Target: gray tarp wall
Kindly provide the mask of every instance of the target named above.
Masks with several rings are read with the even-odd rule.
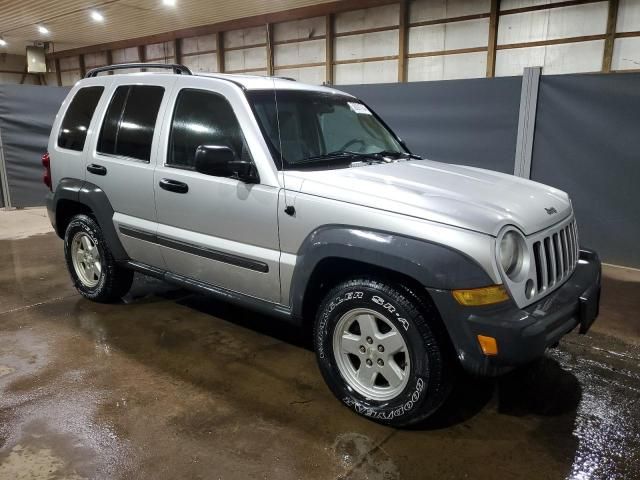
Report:
[[[580,229],[581,244],[595,249],[606,262],[639,268],[640,262],[640,74],[635,73],[608,75],[592,75],[542,76],[539,89],[531,175],[533,180],[552,185],[566,191],[571,195]]]
[[[605,262],[640,268],[640,100],[640,73],[541,76],[539,88],[533,147],[531,179],[566,190],[571,196],[579,223],[581,244],[596,249]],[[414,152],[434,160],[483,167],[513,174],[520,98],[520,77],[505,78],[338,87],[360,97],[388,122]]]
[[[582,244],[595,248],[606,262],[640,268],[640,249],[637,245],[640,232],[640,74],[628,74],[542,76],[540,81],[531,173],[531,178],[566,190],[572,197],[579,223]],[[363,98],[403,138],[414,152],[435,160],[476,166],[512,173],[514,168],[521,81],[519,77],[337,87]],[[13,203],[17,206],[42,205],[45,189],[41,181],[40,155],[45,150],[51,122],[68,89],[52,87],[0,86],[0,127],[5,145]],[[9,139],[3,131],[9,128]]]
[[[434,160],[486,168],[512,174],[514,170],[514,163],[522,77],[505,77],[493,79],[474,79],[408,83],[347,86],[336,87],[362,99],[384,119],[389,125],[408,145],[412,152]]]
[[[0,85],[0,134],[2,138],[4,157],[12,206],[21,207],[43,205],[46,188],[42,182],[42,173],[41,156],[46,151],[51,126],[57,112],[69,89],[65,88],[25,85]]]
[[[4,207],[4,199],[3,195],[2,182],[0,182],[0,208]],[[0,174],[1,176],[1,172]]]

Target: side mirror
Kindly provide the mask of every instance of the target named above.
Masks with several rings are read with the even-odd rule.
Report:
[[[200,173],[213,176],[235,178],[246,183],[258,183],[258,175],[252,162],[238,160],[233,150],[226,146],[208,145],[201,145],[196,149],[195,158],[195,170]]]

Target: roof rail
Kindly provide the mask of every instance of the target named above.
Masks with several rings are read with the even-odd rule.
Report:
[[[94,68],[90,70],[86,73],[84,78],[89,78],[96,77],[99,73],[104,72],[124,69],[139,68],[150,68],[171,69],[176,74],[192,75],[191,69],[181,64],[139,63],[126,63],[124,64],[117,64]]]

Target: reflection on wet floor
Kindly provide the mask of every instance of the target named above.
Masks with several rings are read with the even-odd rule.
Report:
[[[640,303],[640,283],[625,278],[606,281],[599,327],[587,336],[569,335],[539,362],[498,379],[464,378],[442,413],[417,430],[394,430],[357,417],[335,400],[322,381],[305,331],[266,317],[179,290],[157,281],[137,277],[134,288],[122,305],[101,305],[86,301],[72,291],[61,255],[61,243],[53,234],[14,241],[0,241],[0,478],[272,478],[276,479],[519,478],[623,479],[640,478],[640,342],[632,334],[638,323],[634,315]]]

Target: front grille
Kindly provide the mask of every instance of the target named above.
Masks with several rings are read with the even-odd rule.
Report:
[[[539,239],[533,243],[533,251],[535,271],[535,277],[537,281],[536,290],[536,296],[560,283],[572,273],[578,261],[579,251],[578,235],[576,222],[574,220],[554,231],[546,232],[544,237]]]

